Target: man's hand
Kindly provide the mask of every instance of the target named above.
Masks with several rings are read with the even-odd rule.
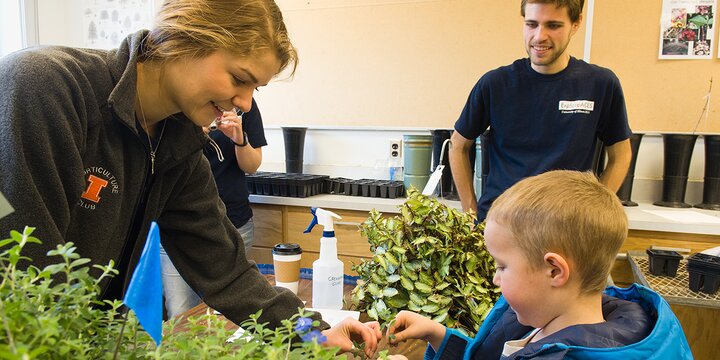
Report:
[[[353,341],[361,342],[365,344],[365,352],[367,356],[372,357],[377,350],[378,343],[382,337],[379,323],[375,321],[362,323],[352,318],[347,318],[340,323],[322,332],[327,338],[325,345],[331,347],[339,347],[342,352],[347,352],[354,349]]]
[[[217,120],[217,129],[223,132],[223,134],[230,138],[236,143],[243,143],[243,136],[242,118],[234,111],[224,111],[222,116]]]
[[[430,319],[416,313],[409,311],[401,311],[395,318],[393,325],[389,328],[387,333],[389,343],[394,344],[411,339],[419,339],[427,341],[436,351],[444,340],[446,330],[444,326]]]

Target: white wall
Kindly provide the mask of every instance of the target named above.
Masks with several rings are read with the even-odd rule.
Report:
[[[388,139],[401,139],[403,134],[429,134],[428,128],[407,126],[392,127],[418,120],[415,126],[423,126],[422,116],[441,118],[444,127],[451,128],[464,103],[469,89],[487,67],[483,54],[492,49],[497,52],[499,41],[504,43],[506,63],[523,54],[520,45],[520,29],[511,21],[505,37],[499,39],[478,27],[484,18],[501,16],[516,20],[519,16],[517,6],[509,6],[503,1],[486,1],[481,5],[475,0],[318,0],[309,1],[279,0],[280,7],[286,7],[286,19],[294,41],[300,52],[302,67],[293,81],[272,84],[257,95],[267,127],[266,132],[269,145],[264,149],[263,171],[284,171],[284,145],[279,124],[302,126],[306,123],[327,123],[310,127],[306,135],[305,156],[305,172],[352,178],[386,178],[388,174]],[[82,46],[83,36],[81,8],[89,0],[38,0],[39,43]],[[646,134],[641,143],[632,198],[636,201],[651,202],[660,199],[663,156],[662,137]],[[704,160],[703,140],[699,137],[693,155],[686,201],[693,204],[701,201]],[[575,55],[581,56],[583,47],[575,45]],[[426,45],[439,42],[446,45],[435,48]],[[385,125],[369,127],[363,121]],[[307,92],[298,92],[298,88],[313,89]],[[573,43],[583,43],[579,35]],[[155,0],[154,7],[159,6],[160,0]],[[442,64],[439,68],[428,64]]]

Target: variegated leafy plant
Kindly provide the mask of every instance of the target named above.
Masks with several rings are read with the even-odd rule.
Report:
[[[389,219],[375,210],[371,210],[369,218],[360,226],[361,234],[367,237],[373,257],[354,267],[362,279],[353,291],[353,301],[360,311],[365,311],[373,318],[385,324],[391,321],[400,310],[410,310],[431,318],[449,327],[460,329],[470,335],[475,333],[499,296],[499,290],[492,282],[495,265],[485,246],[482,233],[483,225],[475,225],[476,216],[472,213],[462,213],[420,193],[414,189],[409,189],[407,201],[401,206],[400,214]]]

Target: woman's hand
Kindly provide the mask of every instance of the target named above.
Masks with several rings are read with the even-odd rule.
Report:
[[[416,313],[409,311],[401,311],[396,316],[393,323],[387,331],[388,341],[390,344],[394,344],[411,339],[419,339],[427,341],[433,348],[437,350],[444,339],[446,330],[444,326],[430,319]]]
[[[367,356],[372,357],[377,350],[378,343],[382,337],[379,323],[375,321],[362,323],[352,318],[346,318],[346,319],[329,329],[322,332],[327,338],[325,345],[330,347],[334,346],[339,347],[342,352],[347,352],[354,349],[353,341],[361,342],[365,344],[365,352]]]

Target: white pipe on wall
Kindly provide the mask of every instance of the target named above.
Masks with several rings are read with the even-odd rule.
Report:
[[[590,63],[592,39],[593,26],[594,14],[594,0],[588,0],[587,5],[587,9],[585,23],[586,27],[585,38],[584,52],[583,59],[585,62]]]

